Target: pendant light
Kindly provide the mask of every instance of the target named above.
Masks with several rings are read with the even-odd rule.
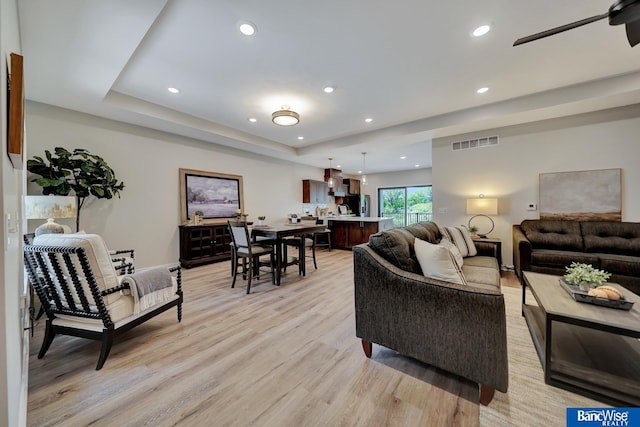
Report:
[[[362,152],[363,159],[363,163],[361,181],[361,185],[366,185],[368,184],[366,175],[366,171],[365,162],[366,152]]]
[[[334,187],[334,182],[332,174],[332,157],[328,158],[328,159],[330,163],[329,168],[329,178],[327,182],[330,189]]]

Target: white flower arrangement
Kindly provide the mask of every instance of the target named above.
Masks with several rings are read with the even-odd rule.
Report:
[[[566,271],[564,278],[566,282],[573,285],[588,284],[592,284],[595,286],[599,286],[606,282],[611,276],[611,274],[603,270],[596,269],[592,265],[583,263],[572,262],[569,267],[565,267]]]

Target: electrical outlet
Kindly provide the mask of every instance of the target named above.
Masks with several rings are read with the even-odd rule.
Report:
[[[537,204],[535,203],[529,203],[527,206],[526,210],[529,211],[536,211],[537,209]]]
[[[448,208],[439,208],[438,211],[438,213],[443,214],[447,214],[448,212]]]

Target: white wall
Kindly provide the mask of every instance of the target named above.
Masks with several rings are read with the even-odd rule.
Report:
[[[532,124],[491,130],[486,132],[439,139],[433,141],[433,197],[435,221],[443,225],[467,224],[469,216],[465,214],[467,198],[477,197],[481,192],[488,197],[499,197],[499,215],[494,218],[496,227],[491,236],[501,238],[503,242],[503,259],[505,264],[512,264],[512,224],[520,223],[524,219],[537,219],[539,213],[525,210],[528,203],[538,203],[538,177],[539,173],[616,168],[622,168],[623,212],[623,221],[640,221],[640,192],[636,190],[640,179],[638,164],[640,157],[640,105],[569,118],[551,120]],[[499,135],[499,145],[453,152],[451,148],[451,142],[470,138]],[[441,213],[440,209],[447,209],[447,214]]]
[[[28,349],[28,334],[23,330],[24,308],[24,282],[22,274],[20,237],[22,233],[22,223],[14,221],[16,217],[21,217],[21,196],[23,175],[13,167],[7,156],[7,117],[6,113],[7,99],[6,81],[7,77],[7,58],[11,52],[21,54],[17,6],[17,0],[0,0],[0,54],[1,94],[0,98],[2,147],[0,166],[0,174],[2,193],[1,201],[3,217],[0,235],[3,249],[0,256],[0,276],[2,280],[0,291],[0,420],[0,426],[21,426],[26,424],[26,399],[28,364],[23,362],[23,349]],[[7,226],[7,215],[12,217],[13,224],[10,230]]]
[[[83,148],[104,158],[125,186],[120,199],[95,199],[81,210],[80,229],[102,235],[110,248],[132,248],[136,250],[136,264],[141,267],[177,262],[179,255],[178,227],[180,220],[179,168],[185,168],[243,176],[245,211],[250,215],[248,220],[256,220],[258,215],[267,215],[267,222],[284,221],[287,214],[302,210],[302,179],[322,179],[323,169],[308,167],[202,142],[33,102],[27,102],[27,135],[29,139],[28,159],[38,155],[43,156],[45,149],[53,150],[57,145],[68,149]],[[28,188],[29,194],[41,194],[41,188],[31,183]],[[75,227],[73,221],[58,221]],[[30,228],[37,226],[31,219]]]
[[[406,186],[423,186],[432,184],[432,173],[431,168],[424,168],[407,171],[374,174],[367,174],[368,185],[361,187],[361,193],[371,195],[371,201],[370,216],[379,216],[378,201],[378,189],[383,188]],[[356,176],[356,180],[361,178]]]

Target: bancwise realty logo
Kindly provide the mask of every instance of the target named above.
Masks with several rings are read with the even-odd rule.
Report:
[[[640,427],[640,408],[567,408],[566,415],[567,427],[615,426],[628,427]]]

